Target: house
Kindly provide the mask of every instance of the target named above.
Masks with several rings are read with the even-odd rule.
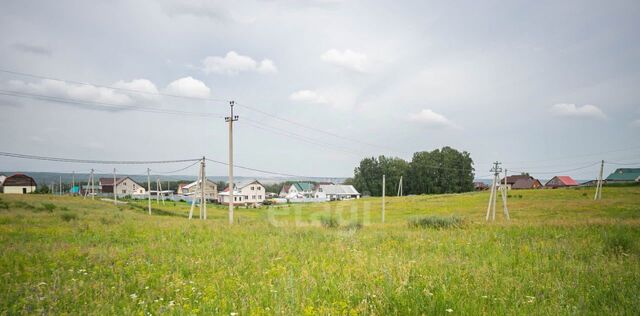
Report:
[[[538,189],[543,187],[540,181],[526,174],[521,175],[517,175],[507,176],[506,181],[508,189]],[[502,178],[499,184],[504,185],[505,178]]]
[[[279,197],[283,198],[292,199],[312,197],[314,192],[314,184],[310,182],[292,182],[294,183],[284,185],[279,194]]]
[[[3,183],[6,178],[7,178],[6,175],[2,174],[0,174],[0,192],[2,192]]]
[[[136,195],[145,194],[146,190],[143,186],[133,180],[129,177],[122,178],[116,178],[116,184],[115,182],[116,191],[118,196]],[[99,178],[99,184],[102,193],[113,194],[114,191],[113,178]]]
[[[196,194],[197,197],[200,197],[200,185],[202,181],[198,180],[188,184],[180,184],[178,190],[178,194],[190,196]],[[218,193],[217,184],[211,180],[207,179],[205,183],[205,188],[204,192],[205,194],[205,198],[210,201],[218,201]]]
[[[237,183],[234,183],[234,199],[233,204],[236,205],[258,205],[263,203],[266,197],[266,189],[259,181],[255,180],[250,180],[248,181],[241,181]],[[223,192],[219,193],[219,199],[220,203],[229,205],[230,201],[229,186]]]
[[[545,184],[545,187],[552,188],[566,187],[570,187],[577,186],[578,184],[574,179],[569,176],[555,176]]]
[[[481,191],[489,189],[489,186],[483,182],[479,181],[477,182],[473,182],[475,192],[476,191]]]
[[[15,174],[5,178],[2,184],[3,189],[3,193],[8,194],[25,194],[35,192],[37,185],[34,179],[26,175],[22,174]]]
[[[330,184],[328,185],[319,185],[314,195],[315,198],[325,199],[330,201],[335,200],[356,199],[360,198],[361,194],[357,191],[353,185],[340,185]]]
[[[640,182],[640,168],[618,168],[606,178],[606,181],[614,183],[617,182]]]

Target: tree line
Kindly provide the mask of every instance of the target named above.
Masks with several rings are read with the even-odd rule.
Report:
[[[359,192],[365,195],[382,196],[382,175],[386,175],[386,196],[396,195],[400,177],[403,176],[403,194],[434,194],[468,192],[474,189],[473,183],[474,175],[473,161],[468,152],[457,150],[447,146],[439,150],[416,152],[409,162],[401,158],[381,156],[362,159],[354,171],[354,178],[346,182],[354,185]]]

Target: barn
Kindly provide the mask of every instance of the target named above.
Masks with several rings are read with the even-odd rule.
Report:
[[[569,176],[555,176],[545,184],[545,187],[550,188],[570,187],[577,186],[578,184],[574,179]]]
[[[3,193],[8,194],[25,194],[35,192],[37,185],[34,179],[26,175],[22,174],[15,174],[6,178],[3,183]]]

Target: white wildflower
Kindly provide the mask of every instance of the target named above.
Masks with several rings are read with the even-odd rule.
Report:
[[[173,307],[175,304],[176,303],[172,300],[173,301],[170,301],[168,305],[169,307]]]
[[[130,294],[130,298],[135,300],[137,297],[138,297],[136,293],[132,293],[134,294]]]
[[[453,312],[453,309],[449,308],[445,310],[448,314],[449,313]]]

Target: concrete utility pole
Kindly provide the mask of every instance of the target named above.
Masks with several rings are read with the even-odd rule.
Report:
[[[398,194],[396,195],[401,196],[403,195],[403,186],[402,188],[403,180],[403,176],[401,176],[399,181],[398,190]]]
[[[150,216],[151,214],[151,194],[150,177],[150,168],[147,168],[148,182],[148,210]]]
[[[382,184],[382,215],[381,213],[382,218],[382,222],[384,225],[385,221],[385,199],[386,191],[385,193],[386,183],[386,178],[384,174],[383,173]]]
[[[117,205],[117,195],[116,190],[117,192],[116,177],[116,168],[114,168],[113,171],[113,184],[112,189],[113,187],[114,201],[114,205]]]
[[[596,192],[594,198],[594,200],[601,200],[602,190],[603,180],[603,176],[604,160],[602,160],[601,163],[601,167],[599,172],[599,176],[597,180]]]
[[[233,109],[235,102],[230,100],[230,116],[225,117],[225,121],[229,123],[229,166],[228,164],[229,170],[229,224],[233,224],[234,220],[234,194],[233,171],[233,122],[238,120],[240,116],[234,115]]]
[[[504,174],[504,186],[502,191],[503,207],[503,213],[506,219],[509,220],[510,220],[510,218],[507,206],[507,197],[508,193],[507,178],[507,170],[505,167]]]
[[[61,176],[59,176],[59,195],[63,196],[61,195],[63,195],[62,182]]]
[[[201,205],[203,217],[203,219],[207,220],[207,211],[205,193],[207,182],[206,178],[205,161],[206,160],[204,156],[203,156],[201,164],[202,173],[201,192]]]
[[[492,221],[495,220],[495,209],[497,197],[497,187],[499,180],[499,174],[502,172],[502,168],[499,167],[501,163],[496,161],[493,167],[490,171],[495,173],[493,178],[489,202],[486,215],[486,221],[489,221],[490,216]],[[506,208],[506,192],[503,191],[504,197],[503,203],[505,203],[505,215],[508,220],[508,211]]]
[[[70,191],[70,195],[74,196],[75,194],[75,192],[73,192],[75,188],[75,171],[73,171],[72,174],[72,186]]]
[[[92,200],[94,199],[95,195],[95,184],[94,173],[94,169],[91,169],[91,190]]]

